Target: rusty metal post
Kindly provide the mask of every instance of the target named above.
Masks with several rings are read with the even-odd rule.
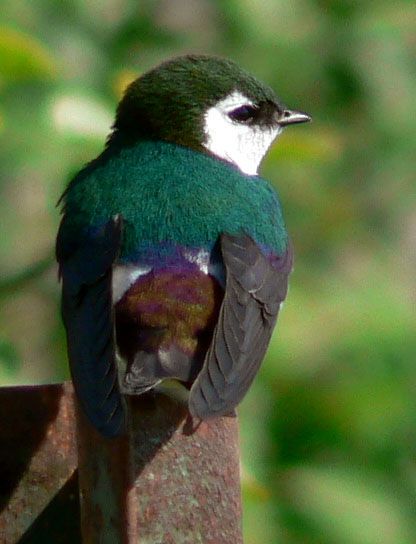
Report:
[[[94,431],[82,415],[78,415],[79,464],[83,538],[86,543],[183,544],[242,544],[238,433],[238,418],[227,417],[214,419],[200,424],[196,429],[192,429],[184,401],[160,391],[128,399],[130,426],[129,437],[106,441]]]
[[[33,530],[41,531],[35,526],[42,514],[65,487],[65,494],[60,496],[60,500],[64,502],[65,507],[54,513],[54,518],[60,517],[60,530],[49,522],[48,535],[52,542],[63,542],[57,530],[61,531],[66,522],[63,518],[63,512],[77,512],[73,490],[76,489],[76,475],[75,470],[77,465],[72,384],[68,383],[60,385],[0,387],[0,542],[6,544],[14,544],[27,535],[27,542],[35,541]],[[71,542],[76,542],[78,521],[74,520],[70,531],[67,535]]]
[[[132,499],[132,484],[129,441],[129,437],[125,436],[110,440],[103,437],[93,428],[77,406],[78,456],[82,540],[86,544],[127,544],[131,542],[138,543],[135,539],[135,505]]]

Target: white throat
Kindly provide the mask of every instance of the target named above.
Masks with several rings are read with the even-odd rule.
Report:
[[[282,129],[278,127],[264,127],[240,123],[231,119],[229,113],[239,107],[246,105],[253,105],[252,101],[239,92],[235,91],[212,107],[206,112],[204,130],[206,138],[204,145],[211,153],[234,164],[244,173],[250,175],[257,175],[260,163],[274,139],[279,135]]]

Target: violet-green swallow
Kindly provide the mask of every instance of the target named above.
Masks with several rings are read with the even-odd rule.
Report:
[[[245,395],[264,357],[282,301],[286,298],[288,279],[292,266],[292,251],[277,194],[270,184],[258,175],[258,167],[270,145],[286,126],[311,120],[307,114],[285,108],[272,90],[230,61],[208,56],[189,55],[170,60],[145,73],[128,87],[118,107],[113,128],[104,151],[75,176],[61,198],[63,215],[57,239],[57,256],[62,284],[62,313],[66,330],[71,373],[78,400],[92,424],[106,437],[121,434],[126,420],[122,394],[142,394],[166,378],[179,380],[189,388],[189,412],[198,420],[231,413]]]

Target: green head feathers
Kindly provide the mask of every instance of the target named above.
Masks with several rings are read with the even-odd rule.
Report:
[[[114,132],[110,140],[120,135],[130,140],[147,139],[161,139],[200,150],[204,138],[203,113],[222,99],[236,90],[243,94],[254,103],[265,103],[278,104],[278,99],[271,89],[243,70],[232,61],[215,57],[199,55],[188,55],[167,61],[141,76],[130,85],[119,105],[114,126]]]

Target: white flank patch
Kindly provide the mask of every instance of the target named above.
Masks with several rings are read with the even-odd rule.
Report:
[[[147,274],[152,270],[152,266],[128,265],[118,265],[113,268],[112,279],[112,298],[113,304],[116,304],[123,296],[130,287],[139,277]],[[185,259],[192,263],[196,264],[201,272],[214,276],[223,286],[224,280],[224,270],[221,263],[214,264],[210,264],[210,253],[204,249],[197,251],[188,250],[184,252]]]
[[[113,268],[112,281],[112,296],[113,304],[117,303],[122,298],[124,294],[135,281],[137,278],[150,272],[152,268],[151,266],[123,265],[119,265]]]
[[[211,275],[219,281],[220,285],[224,286],[225,282],[225,276],[224,267],[220,262],[214,263],[210,263],[210,259],[211,257],[210,252],[204,249],[202,249],[197,252],[189,250],[184,252],[184,256],[188,261],[197,265],[200,271],[207,275]]]
[[[208,274],[209,270],[209,266],[210,254],[207,250],[202,249],[197,252],[188,250],[184,252],[185,259],[190,262],[196,264],[201,271],[205,274]]]
[[[263,158],[274,139],[278,136],[282,129],[278,126],[274,127],[264,127],[236,122],[229,117],[229,113],[239,107],[246,105],[252,106],[253,102],[239,92],[236,91],[208,110],[205,116],[205,125],[204,129],[206,137],[204,145],[211,153],[234,164],[244,173],[250,175],[256,175],[260,164]]]

